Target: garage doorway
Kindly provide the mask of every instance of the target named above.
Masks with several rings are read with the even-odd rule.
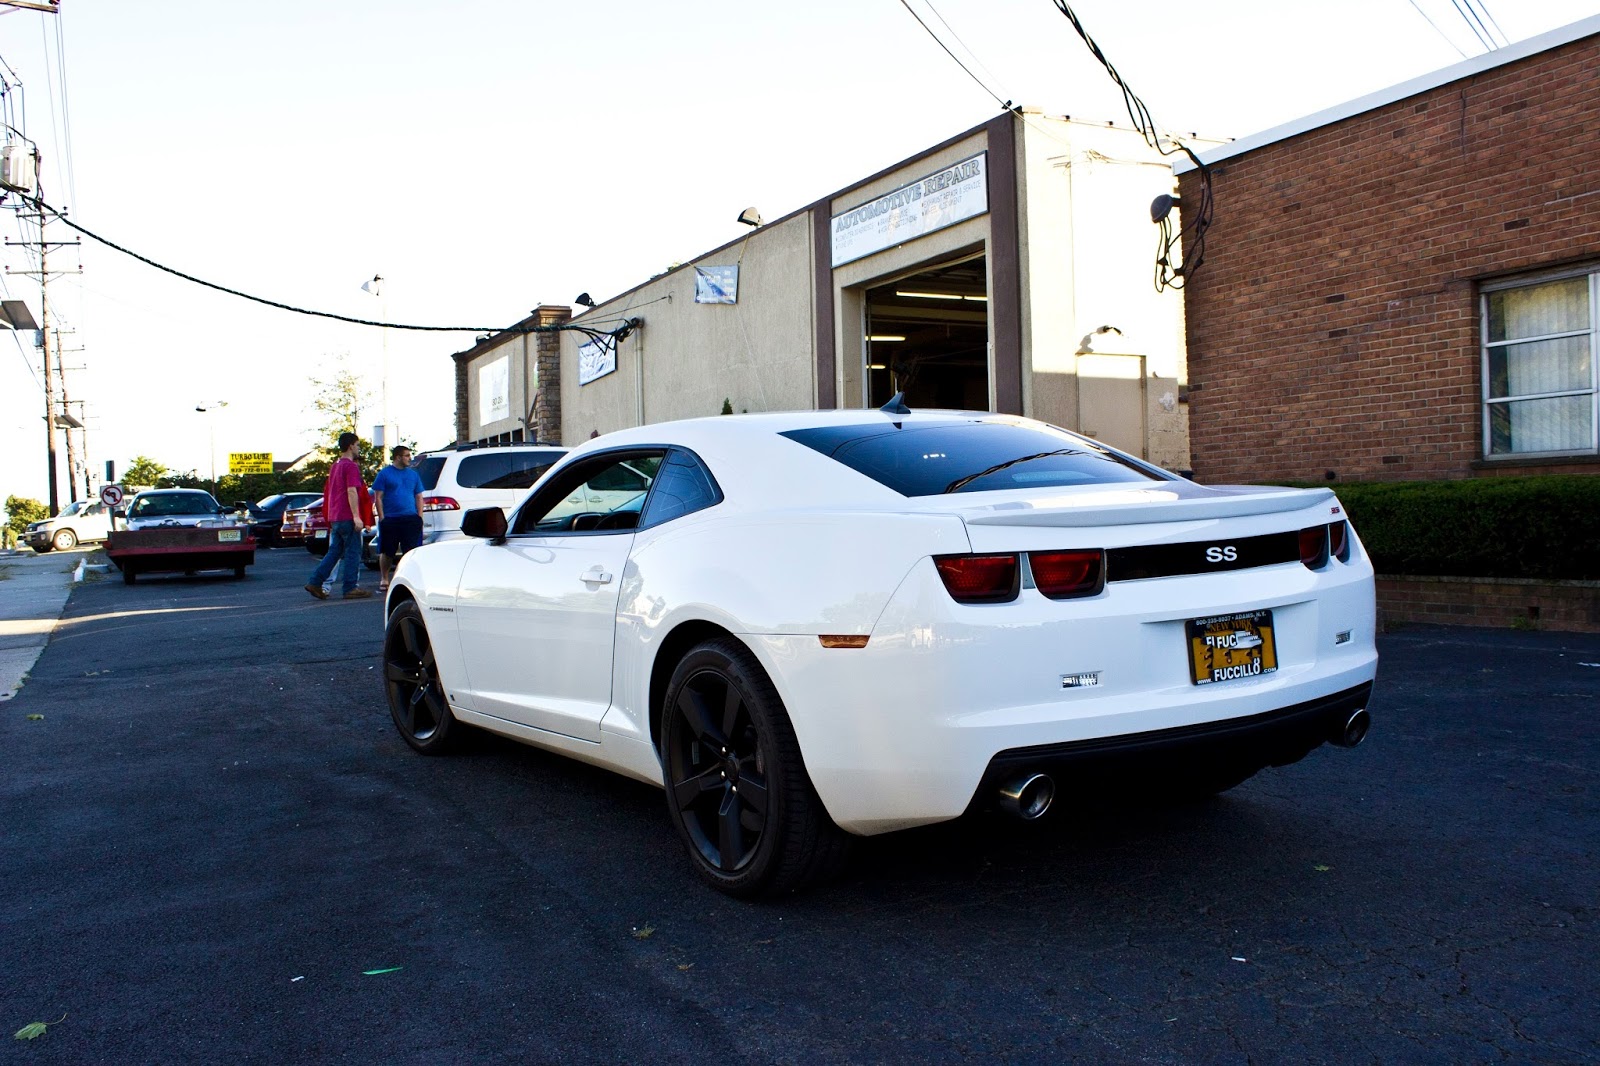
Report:
[[[991,409],[986,259],[981,256],[937,267],[865,291],[867,406],[880,407],[901,390],[911,408],[944,408],[985,411]]]

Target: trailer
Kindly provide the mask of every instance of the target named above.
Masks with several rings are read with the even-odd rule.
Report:
[[[106,552],[112,563],[121,570],[124,583],[132,585],[140,574],[172,572],[189,574],[213,570],[232,570],[236,579],[244,579],[247,567],[253,564],[257,543],[246,524],[196,526],[175,524],[146,527],[134,530],[118,529],[110,532]]]

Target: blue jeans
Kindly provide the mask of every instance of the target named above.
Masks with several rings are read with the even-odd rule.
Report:
[[[328,550],[313,572],[308,584],[320,586],[326,581],[336,565],[343,560],[341,572],[343,591],[347,593],[356,588],[361,564],[361,551],[362,537],[356,532],[354,520],[332,522],[330,527]]]

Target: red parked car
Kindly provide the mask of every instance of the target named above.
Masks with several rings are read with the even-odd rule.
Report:
[[[302,538],[309,553],[320,557],[326,554],[329,541],[329,523],[323,515],[323,500],[318,499],[302,510],[304,514]],[[376,550],[376,529],[368,525],[362,532],[362,559],[366,569],[375,570],[379,567]],[[286,513],[285,529],[290,519]],[[295,515],[301,512],[290,512]]]

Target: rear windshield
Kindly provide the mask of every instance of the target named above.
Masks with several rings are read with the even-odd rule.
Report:
[[[464,488],[503,489],[525,489],[531,487],[545,471],[564,455],[563,451],[487,451],[468,454],[462,457],[456,476],[457,485]]]
[[[782,435],[819,452],[907,497],[952,493],[1120,483],[1145,483],[1167,479],[1159,471],[1138,465],[1083,439],[1047,425],[966,420],[876,425],[833,426],[787,432]]]

